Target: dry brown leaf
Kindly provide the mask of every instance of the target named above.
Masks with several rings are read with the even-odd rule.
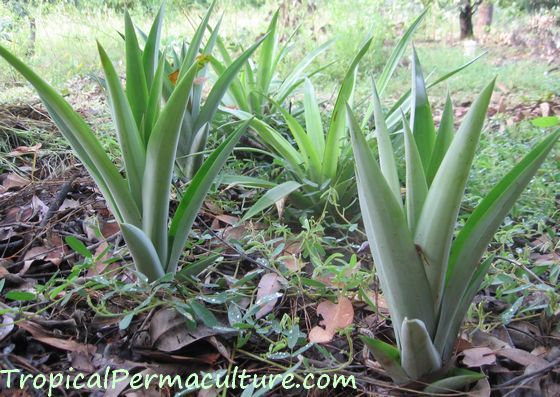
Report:
[[[46,257],[50,250],[48,247],[42,246],[32,247],[25,255],[24,258],[24,265],[20,271],[17,274],[21,276],[25,274],[29,269],[32,263],[37,260],[42,260]]]
[[[473,397],[490,397],[491,395],[491,387],[487,378],[483,378],[478,381],[468,393],[468,396]]]
[[[192,331],[187,328],[184,317],[176,311],[172,309],[164,309],[155,313],[151,320],[149,327],[149,332],[153,348],[165,352],[173,352],[208,337],[219,333],[221,331],[201,326]]]
[[[278,217],[281,218],[283,214],[286,200],[286,197],[284,197],[279,200],[275,202],[275,205],[278,213]]]
[[[49,208],[48,207],[44,202],[35,195],[33,195],[31,203],[34,213],[39,214],[40,220],[44,219],[43,218],[47,213]]]
[[[16,188],[21,188],[28,185],[30,182],[28,179],[21,176],[13,172],[12,172],[7,175],[7,176],[2,185],[3,187],[7,189]]]
[[[64,210],[77,208],[80,204],[79,201],[70,198],[66,198],[63,202],[59,208],[59,211],[64,211]]]
[[[9,154],[13,156],[15,156],[25,154],[33,154],[37,152],[42,146],[42,143],[37,143],[36,145],[30,146],[19,146],[12,150]]]
[[[331,332],[331,330],[327,330],[319,326],[314,326],[310,331],[308,337],[309,341],[313,343],[317,343],[321,344],[331,342],[335,334],[334,332]]]
[[[115,220],[111,222],[105,222],[101,228],[101,233],[103,237],[107,239],[116,234],[120,232],[120,229],[118,224]]]
[[[465,366],[470,367],[479,367],[483,365],[490,365],[496,363],[496,357],[494,353],[490,348],[484,347],[476,347],[474,348],[466,349],[462,352],[464,356],[462,361]]]
[[[0,343],[7,336],[11,333],[14,327],[14,319],[11,315],[7,313],[2,316],[2,323],[0,326]]]
[[[542,117],[548,117],[550,114],[550,104],[546,102],[542,102],[539,106]]]
[[[73,352],[81,352],[89,354],[93,354],[96,350],[96,346],[92,345],[83,344],[70,339],[63,339],[55,337],[36,323],[29,321],[21,321],[16,325],[20,328],[30,333],[34,339],[50,346],[63,350]]]
[[[180,70],[178,69],[168,75],[168,77],[172,84],[175,85],[177,82],[177,78],[178,80]]]
[[[257,301],[265,297],[276,293],[281,290],[280,276],[275,273],[268,273],[263,275],[259,282],[256,297]],[[262,317],[271,312],[274,308],[279,298],[269,301],[260,308],[254,316],[258,319]]]
[[[542,358],[520,349],[512,348],[508,348],[495,351],[495,354],[501,357],[504,357],[520,365],[525,366],[533,365],[534,366],[540,368],[547,366],[549,363],[548,361]]]
[[[279,258],[283,262],[287,269],[291,271],[292,272],[297,272],[302,269],[305,265],[305,263],[300,257],[293,254],[288,254],[290,255],[286,255]]]
[[[354,311],[351,303],[349,299],[341,295],[337,304],[335,304],[329,301],[324,301],[319,304],[317,308],[317,314],[322,316],[323,320],[319,324],[325,327],[324,329],[319,326],[314,327],[309,334],[309,338],[310,342],[321,343],[326,343],[332,340],[337,330],[344,328],[352,324],[354,316]]]

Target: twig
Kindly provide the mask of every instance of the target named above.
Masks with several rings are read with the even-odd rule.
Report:
[[[51,203],[45,216],[38,226],[43,229],[47,224],[50,219],[58,210],[64,201],[67,195],[70,191],[73,183],[77,178],[78,174],[73,174],[69,181],[65,182],[58,194],[55,200]]]
[[[221,237],[213,230],[206,223],[200,216],[197,216],[197,220],[203,225],[212,236],[216,238],[225,245],[229,248],[235,251],[241,258],[250,262],[254,264],[259,267],[263,267],[268,270],[274,272],[280,276],[282,276],[282,273],[270,266],[260,262],[250,257],[242,251],[241,251],[236,247],[225,240]]]
[[[536,274],[534,272],[518,261],[505,257],[498,256],[494,259],[502,260],[510,263],[520,267],[530,275],[536,280],[541,283],[546,285],[553,286],[552,284],[543,280]]]
[[[493,389],[502,389],[507,388],[513,386],[521,386],[527,383],[534,378],[544,374],[552,370],[558,369],[558,367],[560,364],[560,358],[556,359],[549,364],[542,368],[534,372],[529,373],[521,375],[510,380],[493,387]],[[510,394],[510,391],[506,396]]]

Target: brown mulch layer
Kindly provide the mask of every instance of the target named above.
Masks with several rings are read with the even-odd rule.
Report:
[[[187,375],[196,371],[226,368],[232,363],[257,373],[269,373],[277,369],[239,351],[234,354],[235,335],[202,326],[195,330],[186,327],[183,316],[165,306],[152,308],[133,317],[128,327],[122,327],[126,312],[135,308],[147,294],[137,291],[139,302],[129,302],[119,295],[107,298],[110,291],[86,288],[83,295],[76,294],[63,304],[50,306],[52,297],[42,297],[37,304],[16,316],[4,313],[2,320],[5,326],[0,329],[0,366],[3,370],[16,368],[31,374],[58,372],[75,376],[76,372],[91,374],[102,371],[107,367],[126,369],[131,373]],[[17,307],[19,303],[5,298],[7,292],[36,292],[35,287],[47,283],[55,274],[65,276],[84,259],[68,247],[65,238],[71,236],[78,239],[96,256],[120,258],[117,268],[101,259],[80,276],[81,284],[107,270],[123,281],[135,278],[127,269],[130,264],[117,227],[93,182],[80,165],[71,160],[56,173],[45,172],[40,160],[42,148],[20,149],[14,163],[22,172],[8,171],[0,176],[0,278],[3,282],[0,308]],[[464,334],[457,347],[457,364],[484,372],[489,378],[474,385],[469,396],[560,396],[560,335],[558,331],[558,316],[543,315],[494,327],[485,332],[477,331]],[[359,341],[358,334],[373,335],[391,341],[391,330],[384,318],[386,310],[379,301],[380,313],[374,313],[362,302],[354,300],[353,361],[349,366],[340,367],[338,374],[355,375],[359,389],[368,395],[397,395],[406,391],[395,387]],[[227,242],[228,238],[238,239],[249,233],[248,229],[234,225],[235,220],[208,202],[198,226],[208,225],[221,238],[210,243],[221,245],[246,272],[259,267],[255,258],[242,258]],[[301,328],[306,333],[321,319],[314,313],[318,303],[300,295],[285,297],[274,309],[278,319],[285,313],[298,313],[302,319]],[[560,101],[547,101],[548,107],[539,104],[500,108],[499,101],[493,105],[493,114],[502,113],[513,118],[531,118],[536,116],[560,114]],[[0,113],[0,131],[2,127],[2,115],[10,114],[10,128],[26,129],[29,121],[45,123],[45,130],[55,130],[42,112],[23,106]],[[339,363],[325,362],[323,356],[310,350],[304,354],[315,368],[327,368],[344,363],[349,346],[344,337],[338,336],[325,347]],[[129,392],[123,388],[106,393],[102,390],[72,391],[57,388],[52,395],[71,396],[118,396],[161,396],[174,395],[172,390]],[[510,307],[494,297],[490,288],[476,298],[488,312],[501,313]],[[0,385],[1,396],[36,396],[45,395],[29,386],[18,392]],[[269,345],[254,337],[243,350],[250,354],[266,353]],[[88,300],[98,304],[104,302],[109,310],[123,315],[105,316],[94,311]],[[309,393],[313,396],[331,395],[335,396],[356,395],[343,389]],[[156,296],[162,299],[176,299],[163,289]],[[554,249],[538,255],[557,255]],[[458,117],[467,105],[456,108]],[[13,151],[23,143],[13,141]],[[287,390],[284,395],[301,395]],[[63,290],[54,299],[64,298]]]

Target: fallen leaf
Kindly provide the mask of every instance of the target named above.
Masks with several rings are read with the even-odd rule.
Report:
[[[24,265],[20,271],[17,274],[21,276],[25,274],[29,269],[32,263],[37,260],[42,260],[46,257],[50,250],[50,249],[44,246],[39,246],[31,248],[25,255],[24,258]]]
[[[263,275],[259,282],[256,297],[257,302],[267,296],[275,294],[281,290],[280,277],[277,273],[268,273]],[[263,305],[255,315],[256,318],[258,319],[262,317],[271,312],[274,308],[278,300],[278,298],[269,301]]]
[[[194,330],[189,330],[186,325],[184,317],[175,310],[171,309],[164,309],[155,313],[151,320],[149,327],[149,332],[153,348],[165,352],[173,352],[210,336],[216,335],[224,332],[216,328],[209,328],[201,325]]]
[[[112,222],[105,222],[101,228],[101,233],[103,237],[107,239],[116,234],[120,232],[119,224],[115,221]]]
[[[49,208],[48,207],[44,202],[35,195],[33,195],[31,203],[31,205],[34,211],[34,213],[39,214],[39,217],[41,221],[47,213]]]
[[[284,197],[279,200],[275,202],[275,205],[278,213],[278,217],[281,218],[283,214],[286,200],[286,197]]]
[[[490,365],[495,363],[496,357],[491,349],[486,347],[476,347],[474,348],[466,349],[462,352],[464,356],[462,361],[465,366],[469,367],[479,367],[485,365]]]
[[[31,334],[33,338],[40,342],[59,349],[72,352],[81,352],[89,354],[93,354],[96,350],[95,346],[80,343],[71,339],[64,339],[55,337],[50,333],[43,329],[42,327],[35,323],[30,321],[21,321],[16,325],[21,329],[25,330]]]
[[[12,150],[9,154],[13,156],[17,155],[26,154],[36,153],[42,146],[42,143],[37,143],[36,145],[30,146],[19,146]]]
[[[0,342],[8,336],[12,331],[14,327],[14,318],[9,314],[4,314],[2,317],[2,323],[0,326]]]
[[[495,351],[496,356],[504,357],[518,364],[523,366],[527,366],[532,365],[541,368],[546,366],[550,363],[548,361],[542,358],[520,349],[512,348],[508,348],[499,350]]]
[[[59,211],[63,211],[69,209],[73,209],[79,206],[80,205],[78,201],[73,199],[67,198],[63,201],[63,202],[59,208]]]
[[[491,387],[487,378],[483,378],[478,381],[468,393],[468,396],[473,397],[490,397],[491,395]]]
[[[11,172],[7,176],[2,185],[5,189],[17,188],[21,188],[28,185],[30,182],[29,180],[15,173]]]
[[[326,343],[331,341],[337,331],[352,324],[354,316],[354,311],[351,302],[345,297],[341,296],[337,304],[335,304],[329,301],[324,301],[319,304],[317,308],[317,314],[322,316],[323,320],[319,324],[325,327],[324,329],[319,326],[314,327],[309,334],[309,338],[310,342],[321,343]]]
[[[178,68],[177,70],[176,70],[168,75],[168,77],[172,84],[175,85],[177,82],[178,77],[180,72]]]
[[[546,102],[542,102],[539,106],[541,114],[544,117],[548,117],[550,114],[550,104]]]
[[[313,343],[320,343],[318,344],[326,343],[330,342],[333,338],[335,334],[335,333],[318,326],[314,326],[310,331],[308,337],[309,341]]]

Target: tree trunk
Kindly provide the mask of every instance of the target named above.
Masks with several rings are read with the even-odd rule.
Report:
[[[471,38],[474,36],[472,19],[473,15],[473,7],[471,4],[470,0],[466,0],[460,8],[460,13],[459,17],[460,25],[460,40]]]

